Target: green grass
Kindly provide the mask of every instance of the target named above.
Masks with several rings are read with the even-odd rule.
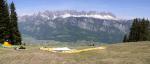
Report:
[[[119,43],[117,44],[103,45],[107,47],[105,50],[96,50],[85,52],[74,54],[67,54],[55,53],[44,51],[39,50],[39,46],[40,47],[42,46],[31,45],[33,46],[26,46],[27,48],[27,50],[22,50],[16,51],[12,49],[14,48],[0,48],[0,64],[150,64],[150,42],[133,42],[129,43]],[[75,48],[79,49],[90,48],[89,46],[73,46],[70,48]],[[51,47],[53,46],[48,46]],[[55,47],[54,45],[53,47]]]

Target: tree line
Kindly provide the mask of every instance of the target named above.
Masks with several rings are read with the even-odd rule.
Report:
[[[8,6],[7,0],[0,0],[0,43],[4,43],[2,42],[7,41],[14,45],[20,45],[21,43],[21,37],[20,33],[18,29],[18,25],[17,22],[18,20],[16,11],[15,4],[13,2],[9,5]]]
[[[134,19],[131,27],[130,30],[129,34],[126,34],[124,37],[123,42],[130,42],[143,41],[149,41],[150,39],[150,23],[148,19],[143,19],[137,18],[135,19]]]

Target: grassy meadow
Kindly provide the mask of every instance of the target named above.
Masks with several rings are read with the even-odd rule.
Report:
[[[73,54],[57,53],[45,51],[40,50],[39,48],[43,46],[38,45],[26,46],[27,49],[25,50],[15,50],[12,48],[0,48],[0,64],[150,64],[150,42],[132,42],[130,43],[120,43],[116,44],[100,45],[106,47],[106,49],[102,50],[95,50],[89,51]],[[79,49],[92,48],[91,46],[69,46],[73,49]],[[48,46],[51,47],[55,47],[53,46]]]

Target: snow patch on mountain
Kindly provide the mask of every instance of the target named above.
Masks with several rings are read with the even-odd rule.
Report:
[[[73,15],[69,14],[65,14],[63,15],[59,16],[63,18],[74,17],[87,17],[100,19],[111,19],[116,20],[118,19],[110,15],[101,15],[97,14],[85,15]]]
[[[32,19],[33,15],[35,17],[41,17],[46,20],[53,20],[57,18],[61,18],[76,17],[83,17],[92,18],[101,19],[114,20],[118,20],[118,19],[114,14],[107,12],[103,12],[89,11],[76,11],[70,10],[67,10],[63,11],[50,11],[40,12],[36,14],[32,15],[29,15],[28,14],[28,18],[30,16]],[[26,18],[18,18],[22,20]],[[21,17],[26,17],[27,15],[23,16]],[[25,19],[24,21],[26,21]]]

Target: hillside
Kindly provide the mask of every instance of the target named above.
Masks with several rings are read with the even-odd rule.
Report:
[[[135,42],[131,43],[122,43],[107,45],[100,45],[106,47],[106,49],[102,50],[97,50],[89,51],[73,54],[67,54],[55,53],[44,51],[39,50],[39,47],[42,47],[40,46],[27,46],[27,50],[24,50],[16,51],[10,48],[11,49],[4,48],[0,48],[0,64],[150,64],[150,42]],[[79,49],[89,48],[89,46],[83,46],[73,47],[71,46],[72,48]],[[51,47],[50,45],[49,47]]]
[[[122,42],[124,34],[128,33],[129,31],[130,25],[131,27],[132,21],[130,20],[126,20],[118,19],[114,14],[110,13],[103,12],[89,11],[90,12],[84,11],[79,11],[68,10],[64,11],[50,11],[40,12],[36,14],[31,15],[27,15],[19,17],[19,28],[22,34],[29,35],[32,37],[33,37],[38,40],[52,40],[64,42],[73,42],[86,40],[87,41],[103,42],[107,43],[118,42]]]

